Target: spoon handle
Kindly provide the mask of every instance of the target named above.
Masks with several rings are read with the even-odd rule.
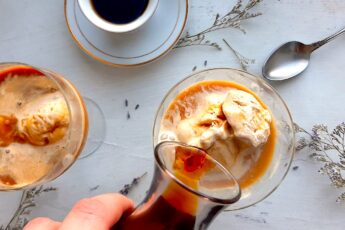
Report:
[[[338,36],[345,32],[345,28],[342,29],[330,36],[320,41],[313,43],[309,45],[310,49],[310,52],[312,52],[325,44],[329,42]]]

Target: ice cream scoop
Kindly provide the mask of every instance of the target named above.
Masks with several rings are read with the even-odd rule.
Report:
[[[266,142],[270,134],[270,124],[272,119],[269,111],[263,107],[257,99],[252,95],[244,91],[235,89],[229,91],[222,106],[223,112],[228,122],[232,128],[236,137],[244,140],[256,147]]]

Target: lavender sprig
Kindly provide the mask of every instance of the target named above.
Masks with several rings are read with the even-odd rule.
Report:
[[[36,198],[40,196],[41,194],[57,190],[57,188],[51,187],[44,188],[43,186],[38,186],[40,187],[35,187],[31,189],[24,190],[22,193],[21,199],[18,207],[15,213],[9,222],[5,227],[3,226],[0,227],[0,230],[22,230],[29,220],[28,217],[31,213],[32,212],[32,208],[36,207]]]
[[[130,184],[125,184],[121,190],[118,192],[123,195],[128,195],[140,182],[142,178],[146,176],[147,172],[144,173],[144,174],[138,177],[134,178]]]

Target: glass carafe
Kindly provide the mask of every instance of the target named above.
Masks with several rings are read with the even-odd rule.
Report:
[[[227,206],[239,200],[241,192],[238,183],[230,173],[220,164],[212,158],[203,150],[180,143],[167,141],[161,143],[155,147],[155,163],[154,174],[151,186],[144,201],[137,207],[133,213],[119,221],[112,229],[130,230],[134,229],[149,230],[168,230],[177,229],[181,230],[202,229],[206,229],[217,215]]]

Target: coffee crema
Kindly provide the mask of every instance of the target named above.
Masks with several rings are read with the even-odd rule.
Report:
[[[148,6],[149,0],[92,0],[92,4],[95,10],[100,17],[107,21],[111,23],[118,24],[125,24],[133,22],[143,14]]]

